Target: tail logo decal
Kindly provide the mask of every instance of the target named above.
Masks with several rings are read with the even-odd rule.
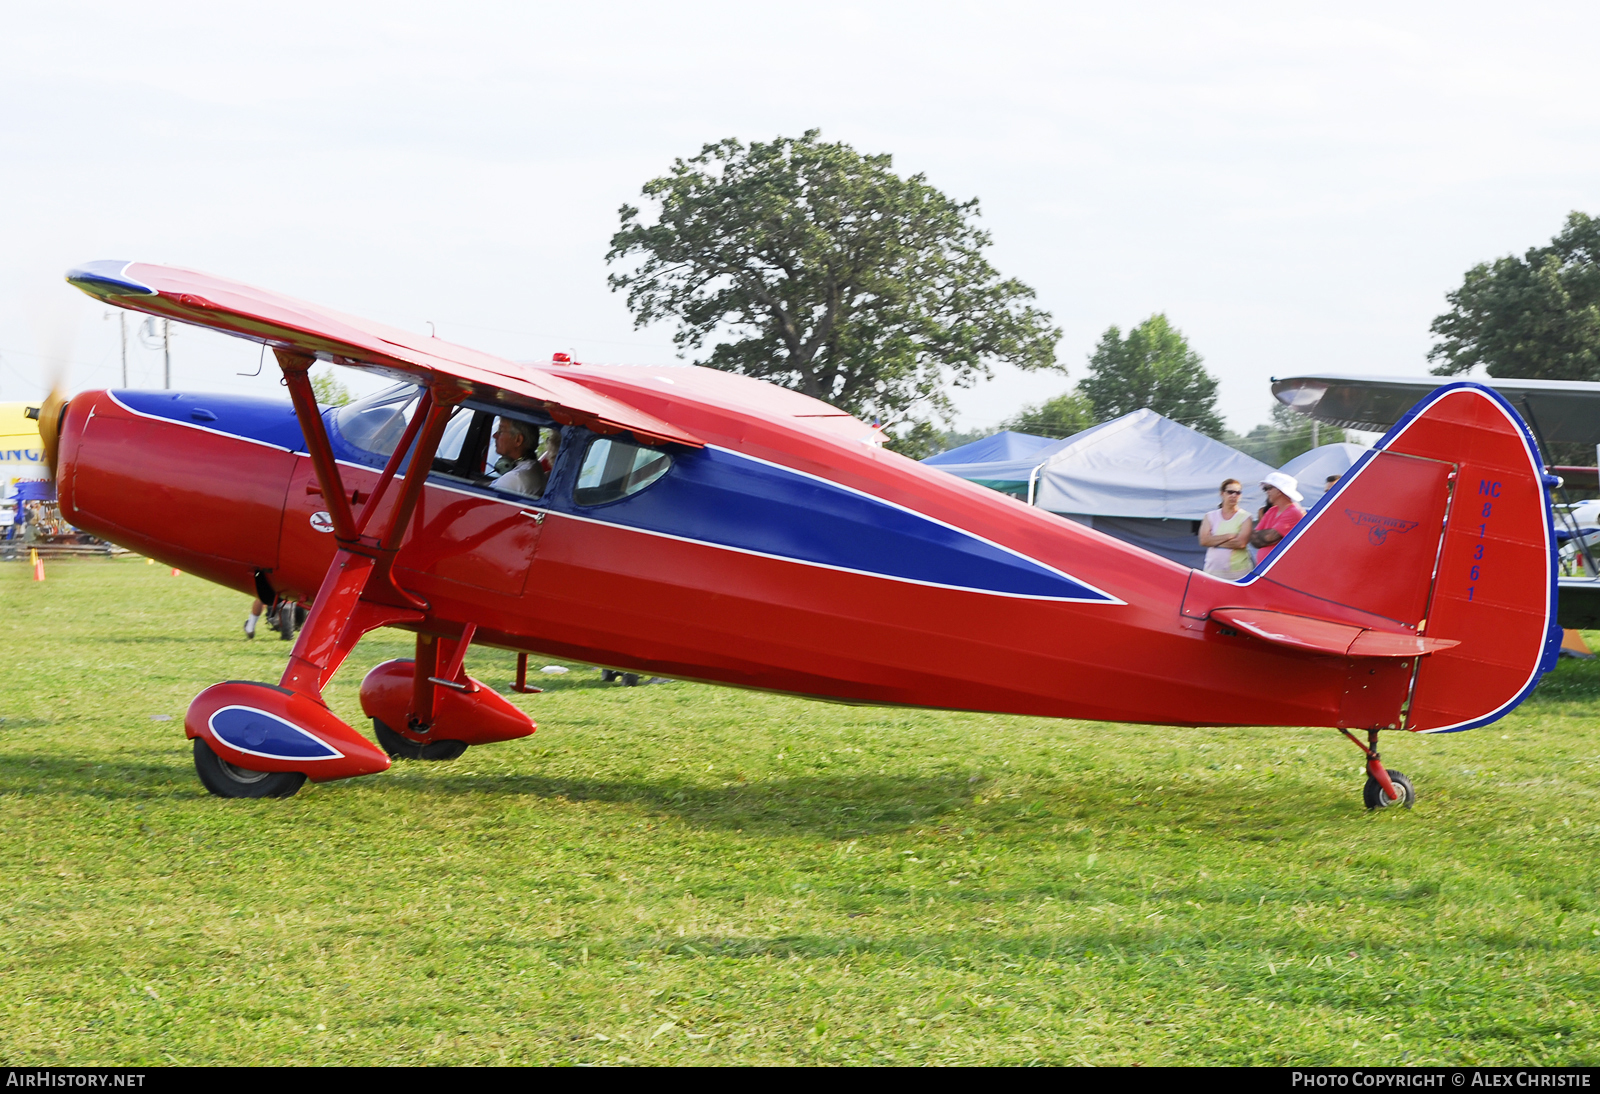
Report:
[[[1403,534],[1417,527],[1417,522],[1371,514],[1347,508],[1343,511],[1357,527],[1365,526],[1368,531],[1368,539],[1373,545],[1380,546],[1384,544],[1389,533]]]

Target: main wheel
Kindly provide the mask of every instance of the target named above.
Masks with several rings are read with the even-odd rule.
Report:
[[[375,736],[387,754],[393,758],[414,760],[445,761],[456,759],[464,753],[468,746],[465,742],[450,739],[431,741],[425,744],[413,741],[397,732],[375,717],[373,723]]]
[[[1414,803],[1416,795],[1411,781],[1400,772],[1390,769],[1387,773],[1392,783],[1401,793],[1400,801],[1395,801],[1390,799],[1377,779],[1370,774],[1363,790],[1364,803],[1369,810],[1388,807],[1399,806],[1410,809]]]
[[[305,774],[298,772],[259,772],[239,767],[221,759],[209,746],[205,740],[197,737],[194,741],[193,753],[195,767],[199,778],[208,791],[217,796],[227,798],[284,798],[293,796],[307,780]]]

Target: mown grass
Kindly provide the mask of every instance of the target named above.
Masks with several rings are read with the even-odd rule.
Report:
[[[519,702],[541,723],[536,737],[265,802],[214,800],[196,782],[180,719],[200,687],[225,678],[276,680],[286,649],[275,637],[242,640],[243,597],[127,559],[52,564],[42,585],[22,565],[0,566],[0,621],[8,654],[0,682],[0,1052],[4,1064],[277,1063],[1593,1063],[1600,1055],[1600,918],[1597,914],[1600,663],[1565,663],[1528,704],[1489,730],[1388,742],[1385,756],[1417,781],[1415,810],[1366,814],[1356,751],[1329,729],[1202,731],[847,707],[679,683],[623,690],[582,666]],[[409,651],[404,635],[380,631],[361,644],[329,693],[334,708],[360,726],[356,685],[371,664]],[[512,655],[474,649],[468,668],[491,684],[510,681]]]

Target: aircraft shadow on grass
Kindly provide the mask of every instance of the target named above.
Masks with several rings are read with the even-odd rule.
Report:
[[[936,776],[834,775],[743,782],[725,786],[708,786],[680,778],[615,780],[525,775],[491,776],[417,776],[399,766],[389,777],[423,794],[479,794],[525,796],[630,805],[654,813],[671,814],[694,826],[755,831],[805,831],[833,835],[863,835],[899,831],[914,825],[942,820],[971,803],[974,792],[982,788],[963,775]]]
[[[929,776],[865,774],[820,775],[708,785],[681,777],[612,779],[520,774],[450,773],[432,765],[400,760],[382,779],[390,791],[446,797],[470,795],[524,797],[610,803],[661,816],[672,816],[693,827],[776,834],[804,833],[835,839],[897,833],[921,825],[935,825],[941,832],[1017,830],[1046,821],[1080,823],[1088,816],[1113,827],[1164,828],[1182,846],[1191,838],[1220,838],[1244,842],[1280,842],[1294,823],[1308,821],[1305,797],[1275,806],[1270,799],[1241,806],[1235,789],[1224,784],[1169,790],[1162,796],[1146,799],[1137,785],[1119,783],[1040,785],[1019,797],[984,798],[992,778],[959,773]],[[122,753],[97,759],[33,753],[11,753],[0,765],[0,794],[78,796],[108,800],[146,800],[170,796],[185,780],[185,765],[179,756],[145,759]],[[346,793],[345,783],[329,783],[321,793]],[[1339,813],[1342,799],[1330,796],[1323,806]],[[1082,833],[1062,832],[1056,839],[1070,843]]]
[[[894,832],[925,822],[945,823],[951,814],[969,805],[981,785],[966,777],[828,776],[754,782],[724,787],[698,785],[683,779],[635,780],[564,778],[534,775],[442,775],[409,771],[411,764],[402,762],[383,778],[391,790],[433,795],[525,796],[630,805],[650,813],[673,815],[697,827],[779,832],[805,831],[837,837]],[[179,786],[185,798],[201,795],[187,790],[185,764],[179,759],[138,759],[124,755],[96,759],[45,754],[12,753],[0,765],[0,794],[81,796],[115,801],[169,796]],[[342,785],[330,784],[325,791],[343,793]]]
[[[11,753],[0,756],[0,794],[29,795],[66,795],[113,800],[148,799],[164,796],[172,784],[181,777],[184,769],[158,757],[136,759],[121,755],[99,758],[83,756],[65,757],[54,754]],[[7,722],[5,730],[14,729],[15,723]]]

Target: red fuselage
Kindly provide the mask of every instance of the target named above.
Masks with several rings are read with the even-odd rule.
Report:
[[[1349,702],[1351,663],[1252,640],[1203,618],[1216,605],[1264,603],[1269,591],[1233,586],[877,447],[853,419],[807,417],[809,399],[790,407],[763,385],[698,369],[586,369],[589,384],[651,411],[656,390],[670,390],[673,419],[740,464],[860,496],[1049,567],[1097,593],[1095,601],[958,586],[895,573],[896,540],[883,542],[877,571],[816,561],[802,545],[788,555],[622,522],[550,497],[520,503],[442,479],[430,482],[395,565],[397,579],[430,606],[421,630],[450,635],[475,622],[476,642],[644,672],[847,701],[1150,723],[1336,725]],[[78,527],[248,594],[261,570],[278,592],[303,600],[314,595],[335,552],[335,542],[312,518],[326,508],[306,454],[228,433],[228,421],[136,410],[109,392],[88,392],[73,398],[63,426],[60,492],[64,512]],[[370,492],[378,467],[348,460],[340,467],[348,490]],[[1319,601],[1320,616],[1371,624],[1370,614]],[[828,513],[791,512],[798,535]],[[1275,605],[1314,600],[1277,587],[1269,595]]]

